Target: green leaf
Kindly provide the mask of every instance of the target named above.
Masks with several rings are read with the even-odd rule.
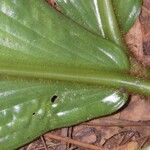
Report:
[[[142,1],[143,0],[112,0],[115,12],[116,12],[117,19],[119,23],[120,27],[124,33],[128,32],[129,30],[132,26],[139,15],[141,11]]]
[[[0,27],[0,74],[2,75],[0,85],[0,116],[1,120],[0,127],[0,149],[13,149],[34,139],[47,131],[57,128],[71,125],[100,116],[109,114],[119,109],[126,101],[126,96],[119,91],[106,90],[96,85],[91,86],[86,84],[87,83],[58,82],[57,79],[66,78],[68,74],[70,75],[86,73],[87,71],[95,74],[99,71],[107,69],[108,70],[128,70],[128,60],[126,56],[119,47],[108,41],[104,40],[82,28],[51,8],[42,0],[17,0],[13,1],[9,0],[2,0],[0,3]],[[58,102],[52,104],[50,100],[53,95],[58,95]],[[36,77],[45,79],[46,78],[56,80],[44,82],[43,80],[36,80],[34,81],[31,79]],[[15,79],[5,77],[6,75],[15,76]],[[31,78],[21,79],[27,76]]]
[[[16,4],[9,0],[3,1],[2,0],[0,4],[0,19],[3,20],[0,24],[0,51],[2,55],[0,55],[0,65],[1,67],[0,72],[7,71],[11,70],[22,71],[37,71],[52,72],[51,70],[57,71],[57,68],[52,66],[57,66],[63,70],[67,67],[69,71],[75,70],[82,71],[81,68],[90,68],[94,70],[99,70],[102,68],[106,68],[112,70],[116,69],[127,70],[128,68],[128,60],[125,54],[122,50],[112,43],[96,36],[80,27],[79,25],[73,23],[73,22],[51,8],[44,2],[42,0],[38,0],[35,2],[26,0],[28,1],[23,2],[21,1]]]
[[[126,95],[122,95],[120,91],[115,91],[107,90],[107,91],[102,88],[95,86],[87,86],[83,84],[79,84],[48,81],[44,82],[43,81],[31,80],[30,81],[14,79],[1,79],[0,84],[0,141],[0,149],[15,149],[20,146],[30,141],[44,133],[50,130],[82,122],[90,119],[94,117],[98,117],[100,115],[104,115],[109,114],[115,111],[121,107],[125,103],[124,99]]]
[[[49,130],[78,123],[87,120],[103,115],[109,114],[119,109],[126,102],[126,95],[121,93],[122,89],[126,88],[132,91],[142,92],[148,95],[150,90],[150,83],[146,81],[134,80],[136,79],[124,76],[124,74],[115,74],[114,71],[118,72],[128,70],[129,66],[128,59],[122,49],[111,42],[103,39],[89,32],[60,13],[49,7],[44,0],[17,0],[13,1],[9,0],[2,0],[0,3],[0,62],[0,72],[1,76],[0,89],[0,119],[2,120],[0,123],[0,149],[14,149],[21,145],[30,141]],[[113,91],[109,89],[104,89],[99,86],[102,85],[110,87],[114,87],[121,90]],[[56,95],[58,98],[55,103],[51,102],[51,98]]]
[[[121,35],[119,30],[115,14],[113,9],[112,2],[109,0],[67,0],[56,0],[56,1],[61,12],[64,13],[64,14],[90,31],[99,35],[114,42],[120,46],[123,46],[122,41]]]
[[[116,40],[120,43],[121,40],[118,35],[120,35],[119,30],[118,32],[118,27],[116,24],[116,18],[118,23],[119,21],[119,26],[124,33],[128,31],[132,26],[140,12],[141,8],[142,0],[87,0],[56,0],[56,1],[61,12],[62,12],[66,15],[86,28],[91,31],[104,37],[110,37],[114,40]],[[114,13],[112,9],[114,9],[115,13],[114,15]],[[113,3],[113,7],[111,6],[112,4],[110,3]]]

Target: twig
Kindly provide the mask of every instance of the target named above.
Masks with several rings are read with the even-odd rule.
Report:
[[[67,136],[68,134],[68,128],[65,128],[61,129],[61,136]],[[67,144],[62,141],[61,140],[61,145],[60,150],[68,149],[67,148]]]
[[[40,137],[41,139],[45,150],[48,150],[47,146],[45,142],[45,138],[44,140],[43,136]]]
[[[71,139],[67,137],[60,137],[60,136],[48,133],[46,136],[47,137],[51,139],[53,139],[63,141],[67,143],[69,143],[80,146],[81,147],[83,147],[87,149],[96,150],[104,150],[104,148],[103,148],[89,144],[81,142]]]
[[[149,126],[150,128],[150,120],[144,121],[132,121],[117,119],[99,119],[101,120],[97,123],[98,122],[91,122],[83,123],[83,125],[94,126],[105,126],[109,127],[118,126],[116,127],[120,126],[124,126],[122,127],[126,126],[124,127],[129,126]]]
[[[68,135],[67,136],[71,139],[72,139],[73,129],[73,127],[69,127],[68,130]],[[69,150],[71,148],[71,144],[69,142],[67,145],[67,149]]]

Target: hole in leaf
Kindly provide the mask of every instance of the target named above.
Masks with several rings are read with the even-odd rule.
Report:
[[[31,115],[35,115],[35,111],[34,113]]]
[[[58,96],[57,95],[53,95],[51,98],[51,102],[54,103],[56,100]]]

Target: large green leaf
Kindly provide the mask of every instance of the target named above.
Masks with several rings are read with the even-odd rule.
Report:
[[[123,77],[124,73],[120,75],[112,72],[128,70],[128,60],[122,49],[109,41],[107,41],[93,34],[67,18],[60,13],[49,7],[44,0],[0,0],[0,54],[0,72],[1,76],[0,87],[0,149],[11,149],[16,148],[49,130],[65,126],[71,125],[103,115],[109,114],[119,109],[126,102],[126,95],[121,93],[126,87],[130,91],[135,91],[140,92],[146,89],[145,94],[150,94],[150,83],[146,81],[135,80],[135,78]],[[119,90],[113,91],[109,89],[104,89],[99,86],[102,85],[118,88]],[[51,97],[55,98],[55,95],[59,96],[55,103],[51,102]]]
[[[0,72],[2,75],[0,85],[0,119],[2,120],[0,124],[0,149],[9,149],[16,148],[49,130],[60,127],[72,125],[93,118],[103,115],[109,114],[119,109],[126,102],[126,96],[119,91],[113,91],[104,89],[97,86],[89,86],[85,84],[62,82],[55,81],[45,82],[42,80],[22,79],[25,76],[55,79],[55,80],[68,77],[66,75],[76,75],[85,74],[90,71],[93,75],[102,70],[128,70],[128,59],[121,49],[109,41],[103,40],[82,28],[51,8],[42,0],[17,0],[13,1],[9,0],[2,0],[0,3],[0,57]],[[53,95],[58,95],[58,102],[52,104],[50,100]],[[15,79],[9,78],[4,78],[5,75],[16,76]]]
[[[0,55],[0,72],[6,71],[13,70],[20,72],[21,71],[43,71],[48,73],[52,72],[51,70],[59,71],[63,70],[64,73],[65,68],[70,71],[74,70],[81,71],[81,68],[90,68],[94,70],[99,70],[102,68],[113,69],[128,69],[128,61],[126,56],[121,49],[116,46],[112,43],[96,36],[89,32],[88,32],[76,24],[73,24],[73,22],[51,8],[47,7],[49,6],[41,0],[37,0],[36,2],[25,0],[27,1],[18,1],[4,0],[0,2],[0,20],[2,20],[0,24],[0,51],[2,55]],[[57,68],[53,66],[59,66]]]
[[[116,91],[114,92],[109,90],[107,91],[99,87],[93,86],[86,86],[83,84],[78,84],[58,82],[47,82],[32,80],[28,81],[24,80],[9,79],[1,79],[0,84],[0,145],[0,149],[14,149],[30,141],[47,131],[61,127],[62,127],[88,120],[94,117],[98,117],[100,115],[104,115],[109,114],[121,107],[125,103],[124,99],[125,95],[121,95],[121,91]],[[57,95],[57,99],[55,101],[51,98],[56,98]]]

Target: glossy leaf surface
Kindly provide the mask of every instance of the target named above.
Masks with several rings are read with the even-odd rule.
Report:
[[[0,51],[2,55],[0,55],[0,72],[7,70],[24,71],[43,71],[49,73],[53,70],[57,71],[55,66],[58,66],[60,72],[65,72],[65,68],[69,68],[66,70],[71,72],[73,67],[73,70],[82,71],[80,68],[87,68],[95,70],[100,70],[100,68],[106,68],[112,70],[117,69],[128,70],[128,61],[126,55],[122,51],[122,50],[112,43],[88,32],[62,15],[51,8],[42,0],[38,0],[35,2],[26,0],[25,2],[19,1],[4,0],[0,2],[0,19],[3,20],[0,24]],[[63,28],[60,26],[64,24]]]
[[[108,34],[114,35],[113,29],[116,32],[118,32],[118,26],[114,25],[113,21],[114,22],[118,21],[120,27],[123,32],[127,32],[132,26],[140,12],[142,1],[143,0],[87,0],[89,1],[83,0],[56,0],[58,6],[63,13],[82,25],[89,30],[101,35],[104,37],[107,37],[107,33],[106,35],[105,31],[108,31]],[[112,13],[112,9],[107,9],[111,7],[110,3],[113,3],[113,7],[116,16]],[[109,21],[110,21],[109,26],[107,26]],[[107,28],[108,30],[104,29]],[[110,24],[113,23],[112,25]]]
[[[114,9],[116,13],[116,14],[120,27],[124,33],[129,32],[127,31],[131,28],[139,14],[140,14],[142,4],[142,0],[112,0],[113,2]]]
[[[114,91],[103,89],[99,86],[89,86],[85,84],[52,81],[48,83],[41,80],[32,81],[31,77],[49,78],[54,80],[66,78],[68,74],[77,75],[83,74],[87,71],[95,74],[99,71],[107,69],[110,70],[128,70],[128,60],[126,56],[119,47],[108,41],[102,39],[82,28],[48,6],[44,0],[17,0],[13,1],[9,0],[2,0],[0,3],[0,57],[0,74],[4,76],[7,74],[11,76],[16,76],[15,79],[1,77],[0,88],[0,119],[2,120],[0,123],[0,149],[12,149],[17,147],[32,140],[45,132],[55,128],[72,125],[93,118],[103,115],[109,114],[119,109],[126,102],[126,95],[122,94],[118,91]],[[51,97],[54,95],[58,95],[58,101],[51,103]],[[30,76],[30,79],[21,79],[25,76]]]
[[[0,84],[0,140],[0,149],[14,149],[32,140],[47,131],[58,128],[74,124],[91,119],[91,118],[112,113],[122,106],[125,102],[123,99],[126,97],[123,95],[118,91],[103,90],[102,88],[94,86],[86,86],[82,84],[78,84],[58,82],[45,82],[30,80],[31,81],[22,80],[10,79],[12,80],[5,79],[1,79]]]
[[[109,0],[67,0],[56,0],[57,4],[60,9],[60,11],[76,22],[83,26],[87,29],[97,34],[102,36],[104,38],[111,40],[117,44],[120,45],[122,45],[121,35],[117,24],[116,16],[115,16],[112,4],[113,3]]]
[[[129,90],[134,91],[138,87],[138,93],[141,89],[140,82],[134,84],[134,78],[130,81],[128,77],[123,79],[121,75],[110,75],[104,70],[110,71],[128,70],[129,67],[128,60],[123,50],[111,42],[103,39],[93,34],[67,18],[60,13],[49,7],[44,0],[2,0],[0,3],[0,27],[0,74],[2,75],[0,85],[0,116],[2,121],[0,123],[0,149],[9,149],[16,148],[21,145],[32,140],[36,137],[49,130],[65,126],[71,125],[103,115],[109,114],[119,109],[126,102],[126,95],[121,93],[123,87],[127,88],[130,84]],[[100,84],[107,86],[111,83],[110,87],[114,87],[121,90],[115,91],[101,88]],[[142,82],[143,87],[147,88],[146,95],[149,91],[149,83]],[[55,102],[51,102],[51,101],[52,96],[58,96]],[[16,77],[14,78],[3,78],[7,75]],[[36,78],[41,78],[41,80],[35,79]]]
[[[57,4],[58,7],[60,11],[71,19],[78,23],[82,26],[88,30],[89,30],[94,33],[99,35],[104,38],[108,39],[119,45],[119,46],[123,48],[122,50],[126,49],[125,48],[124,43],[122,40],[121,34],[118,27],[118,23],[116,19],[115,13],[113,9],[112,1],[110,0],[67,0],[56,0]]]

